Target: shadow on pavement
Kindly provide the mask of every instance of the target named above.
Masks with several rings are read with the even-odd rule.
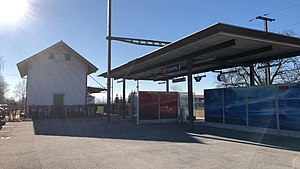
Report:
[[[210,139],[226,141],[234,142],[238,143],[247,144],[272,148],[284,149],[287,150],[300,151],[300,138],[286,137],[282,136],[278,136],[261,133],[256,133],[233,130],[211,127],[206,126],[199,122],[197,126],[196,124],[196,130],[193,130],[195,131],[188,133],[192,136],[205,139]]]
[[[72,118],[50,119],[41,119],[33,120],[35,135],[63,136],[78,137],[106,138],[111,139],[141,140],[156,141],[180,142],[187,143],[202,143],[202,142],[188,134],[187,133],[188,128],[186,126],[175,123],[169,124],[152,124],[136,125],[136,123],[130,120],[125,120],[117,118],[112,118],[111,122],[107,122],[106,118],[102,118]]]
[[[113,117],[112,118],[111,122],[107,122],[105,118],[72,118],[50,119],[41,119],[33,121],[34,129],[36,135],[60,136],[81,137],[101,138],[114,139],[134,140],[157,141],[177,142],[186,143],[200,143],[205,144],[204,140],[218,140],[244,144],[273,148],[297,151],[300,151],[300,139],[298,138],[287,137],[270,135],[261,133],[256,133],[239,131],[205,126],[203,123],[196,123],[195,130],[189,132],[188,125],[176,123],[162,124],[150,124],[136,125],[135,121],[121,119]]]

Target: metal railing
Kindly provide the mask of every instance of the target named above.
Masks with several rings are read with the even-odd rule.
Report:
[[[59,106],[41,105],[32,105],[28,107],[28,116],[32,118],[55,118],[74,117],[88,117],[95,116],[96,108],[94,105],[81,105],[63,106]]]

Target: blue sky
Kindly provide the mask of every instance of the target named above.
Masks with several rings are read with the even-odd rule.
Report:
[[[256,20],[249,22],[249,20],[266,13],[270,13],[268,16],[276,19],[276,21],[269,24],[269,30],[273,32],[279,32],[285,29],[292,29],[300,36],[300,2],[297,0],[253,0],[249,1],[241,0],[191,0],[187,1],[179,0],[112,0],[112,36],[118,36],[151,39],[167,41],[174,41],[211,25],[217,22],[221,22],[256,29],[263,29],[263,22]],[[88,0],[84,1],[80,0],[27,0],[28,6],[26,15],[21,19],[13,23],[0,23],[0,55],[4,61],[4,68],[2,72],[12,91],[14,87],[21,79],[16,66],[17,63],[27,58],[61,40],[65,42],[99,68],[98,73],[91,75],[96,78],[102,85],[106,86],[106,79],[95,77],[99,74],[107,71],[107,43],[105,39],[106,35],[106,14],[107,0]],[[112,67],[116,67],[133,59],[141,56],[156,49],[155,47],[136,46],[119,42],[112,42]],[[203,79],[200,83],[194,83],[194,92],[201,94],[205,88],[211,88],[215,86],[216,74],[210,73],[206,73],[207,77]],[[164,90],[166,86],[151,82],[142,81],[140,84],[140,90]],[[135,82],[130,80],[127,84],[127,93],[135,89]],[[114,94],[121,93],[122,84],[114,83]],[[88,84],[92,86],[100,86],[90,78],[88,78]],[[187,90],[187,83],[176,83],[181,87],[183,91]],[[107,95],[103,94],[99,96],[102,99]],[[170,86],[174,86],[171,82]]]

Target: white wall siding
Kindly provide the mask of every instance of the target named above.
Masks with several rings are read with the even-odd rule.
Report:
[[[28,69],[28,88],[27,99],[28,105],[53,105],[53,94],[57,93],[60,94],[60,93],[64,94],[64,105],[84,105],[86,97],[86,79],[87,73],[86,64],[73,55],[67,50],[63,47],[60,47],[53,49],[49,52],[54,53],[62,53],[71,54],[70,60],[50,60],[48,51],[43,53],[41,57],[36,57],[30,61],[30,65]]]

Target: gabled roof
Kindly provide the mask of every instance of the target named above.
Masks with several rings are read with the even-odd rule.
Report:
[[[53,45],[30,57],[18,63],[17,64],[18,69],[21,76],[22,77],[28,75],[28,67],[29,61],[35,58],[40,56],[44,53],[50,51],[50,50],[60,46],[62,46],[66,48],[68,50],[73,54],[72,56],[76,57],[83,62],[87,64],[87,68],[88,70],[87,74],[90,74],[95,72],[99,69],[91,63],[82,56],[68,45],[64,42],[63,41],[59,41]]]
[[[278,59],[296,56],[300,55],[300,39],[283,35],[240,27],[221,23],[218,23],[214,25],[178,40],[129,62],[110,71],[110,77],[116,79],[121,78],[137,80],[165,80],[187,75],[187,60],[188,58],[192,59],[192,72],[193,74],[205,72],[239,66],[248,66],[256,63],[260,63]],[[108,77],[106,72],[99,75],[101,76]],[[172,69],[172,71],[165,71],[168,69]]]

